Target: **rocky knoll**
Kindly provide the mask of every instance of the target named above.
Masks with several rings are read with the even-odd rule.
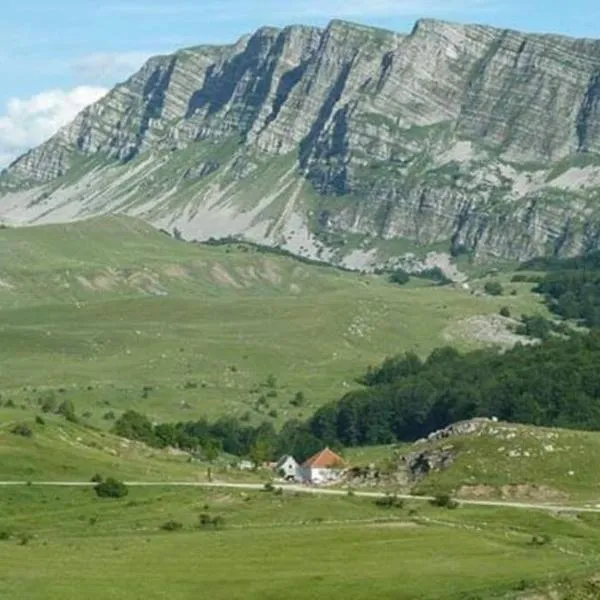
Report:
[[[421,256],[432,250],[518,260],[545,253],[574,254],[600,245],[600,42],[422,20],[406,35],[335,21],[324,30],[308,27],[264,28],[228,47],[201,46],[150,59],[141,70],[81,114],[46,143],[16,160],[0,177],[0,220],[19,223],[66,221],[109,212],[122,212],[138,216],[189,239],[242,235],[257,242],[281,246],[299,254],[363,268],[385,263],[409,252]]]

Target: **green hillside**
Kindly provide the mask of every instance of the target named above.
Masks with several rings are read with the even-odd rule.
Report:
[[[597,467],[597,458],[600,452],[600,433],[535,427],[513,424],[482,421],[472,433],[461,433],[436,440],[391,446],[347,449],[346,456],[355,465],[375,464],[382,472],[382,485],[419,494],[449,493],[459,498],[472,499],[495,499],[508,501],[553,504],[600,505],[600,480]],[[415,477],[406,476],[406,457],[416,457],[419,453],[431,464],[431,470],[427,473],[421,470]],[[444,455],[447,459],[446,466],[441,466]],[[360,486],[358,479],[353,485]]]
[[[266,418],[277,422],[310,414],[319,406],[341,396],[368,364],[377,364],[387,355],[410,349],[422,354],[449,341],[464,347],[493,342],[495,338],[480,334],[488,315],[497,315],[501,306],[508,305],[513,315],[541,310],[540,299],[529,292],[531,285],[515,284],[518,294],[495,297],[476,296],[453,286],[435,287],[420,279],[403,288],[389,283],[384,277],[345,272],[331,267],[314,265],[242,244],[212,246],[182,243],[134,219],[106,217],[72,224],[0,230],[0,402],[33,411],[45,402],[73,401],[78,413],[97,425],[107,424],[103,417],[132,407],[158,420],[186,419],[203,415],[235,414],[255,422]],[[289,404],[300,390],[306,398],[300,407]]]

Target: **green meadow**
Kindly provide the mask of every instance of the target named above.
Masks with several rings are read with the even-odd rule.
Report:
[[[522,283],[518,294],[499,297],[476,296],[456,286],[437,287],[419,279],[404,288],[387,282],[385,277],[349,272],[303,262],[246,245],[209,246],[180,242],[134,219],[105,217],[73,224],[0,230],[0,404],[15,406],[17,419],[19,410],[35,411],[47,400],[59,403],[68,398],[89,423],[106,427],[106,419],[126,408],[134,408],[157,420],[184,420],[204,416],[235,415],[256,422],[267,419],[277,424],[290,418],[307,416],[322,404],[336,399],[357,385],[354,380],[370,364],[376,364],[389,355],[412,349],[423,356],[446,342],[467,348],[491,342],[468,319],[496,315],[505,304],[515,316],[545,310],[537,297]],[[300,390],[306,399],[301,407],[289,403]],[[272,374],[276,385],[267,388],[264,384]]]
[[[0,542],[0,598],[55,599],[162,598],[186,599],[197,596],[213,598],[309,598],[470,599],[518,598],[537,589],[566,589],[588,579],[599,568],[600,522],[593,516],[568,518],[540,513],[533,518],[505,509],[438,509],[424,505],[382,509],[368,499],[222,490],[132,489],[126,499],[98,500],[91,489],[44,489],[33,486],[0,490],[0,531],[4,540]],[[224,527],[216,530],[199,527],[200,514],[220,515]],[[177,531],[164,531],[166,522],[178,522]]]

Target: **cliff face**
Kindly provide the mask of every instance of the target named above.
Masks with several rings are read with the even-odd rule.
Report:
[[[519,259],[550,252],[570,254],[598,246],[600,232],[600,96],[600,41],[531,35],[479,26],[467,26],[420,20],[408,36],[335,21],[324,30],[309,27],[265,28],[231,46],[193,48],[151,59],[139,72],[88,109],[46,143],[17,160],[0,179],[0,218],[25,223],[67,220],[112,211],[134,214],[193,239],[241,234],[256,241],[285,246],[294,252],[358,266],[380,263],[409,250],[440,249]]]

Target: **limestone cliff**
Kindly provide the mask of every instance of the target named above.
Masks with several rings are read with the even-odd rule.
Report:
[[[407,36],[334,20],[325,30],[310,27],[264,28],[228,47],[201,46],[150,59],[140,71],[81,114],[46,143],[16,160],[0,178],[0,219],[24,223],[70,220],[107,212],[127,212],[194,240],[238,234],[259,242],[282,246],[297,253],[361,267],[382,263],[411,251],[417,255],[431,249],[518,260],[547,252],[569,254],[599,247],[600,229],[600,42],[423,20]]]

